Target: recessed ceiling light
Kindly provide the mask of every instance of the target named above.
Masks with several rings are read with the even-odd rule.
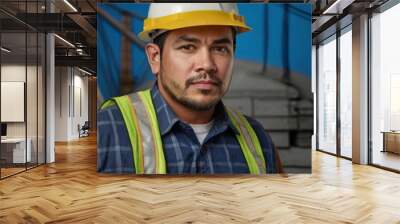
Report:
[[[78,67],[78,71],[79,70],[84,73],[90,76],[93,75],[87,71],[82,69]]]
[[[327,14],[342,14],[344,9],[353,3],[356,0],[337,0],[330,5],[322,14],[326,15]]]
[[[1,51],[3,51],[7,53],[10,53],[12,51],[4,47],[1,47]]]
[[[64,0],[64,1],[74,12],[78,12],[78,10],[69,2],[67,1],[69,0]]]
[[[60,36],[56,34],[53,35],[68,45],[73,48],[75,48],[75,45],[74,45],[65,39]]]

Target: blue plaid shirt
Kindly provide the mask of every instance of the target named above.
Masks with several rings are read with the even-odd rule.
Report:
[[[241,148],[235,136],[238,132],[228,117],[222,102],[217,105],[214,116],[214,122],[210,131],[204,140],[203,144],[200,144],[191,126],[180,120],[168,105],[160,94],[156,84],[151,90],[153,102],[156,110],[163,145],[167,168],[167,173],[172,174],[190,174],[249,173],[249,169]],[[111,173],[135,173],[132,149],[126,128],[120,110],[115,106],[98,111],[98,133],[97,144],[98,148],[97,159],[97,169],[100,172]],[[266,161],[268,173],[276,173],[277,169],[275,165],[275,151],[271,138],[265,133],[264,129],[258,122],[253,119],[246,117],[258,136]]]

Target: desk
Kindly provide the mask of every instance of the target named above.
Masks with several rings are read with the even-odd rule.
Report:
[[[383,152],[390,152],[400,154],[400,133],[399,131],[395,132],[389,131],[391,132],[382,132],[383,134]]]
[[[2,157],[7,161],[5,162],[14,163],[20,163],[31,162],[31,148],[32,142],[30,138],[28,138],[26,142],[25,142],[25,138],[8,138],[4,139],[1,139],[1,147],[2,152],[1,153]],[[27,142],[28,143],[26,149],[26,155],[25,152],[25,144]],[[27,161],[24,160],[27,158]]]

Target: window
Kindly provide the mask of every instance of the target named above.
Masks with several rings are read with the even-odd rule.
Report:
[[[332,153],[336,153],[336,83],[336,36],[334,35],[319,46],[318,51],[318,114],[318,149]]]
[[[352,158],[352,36],[351,25],[343,30],[340,39],[340,154],[345,157]]]
[[[396,28],[400,19],[400,4],[399,4],[381,13],[373,15],[371,19],[371,95],[370,104],[371,102],[371,121],[372,159],[373,164],[386,167],[393,169],[400,170],[400,107],[399,103],[400,89],[400,64],[398,60],[398,54],[400,51],[400,31]]]

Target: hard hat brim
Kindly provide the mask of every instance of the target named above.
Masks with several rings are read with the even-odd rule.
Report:
[[[145,41],[151,41],[152,37],[149,35],[152,31],[159,30],[172,30],[191,27],[216,25],[219,26],[230,26],[235,27],[238,33],[246,32],[252,29],[246,25],[243,17],[238,15],[234,13],[229,13],[221,11],[211,10],[198,10],[200,11],[185,12],[161,17],[153,18],[147,18],[144,22],[144,29],[139,35],[140,38]]]

